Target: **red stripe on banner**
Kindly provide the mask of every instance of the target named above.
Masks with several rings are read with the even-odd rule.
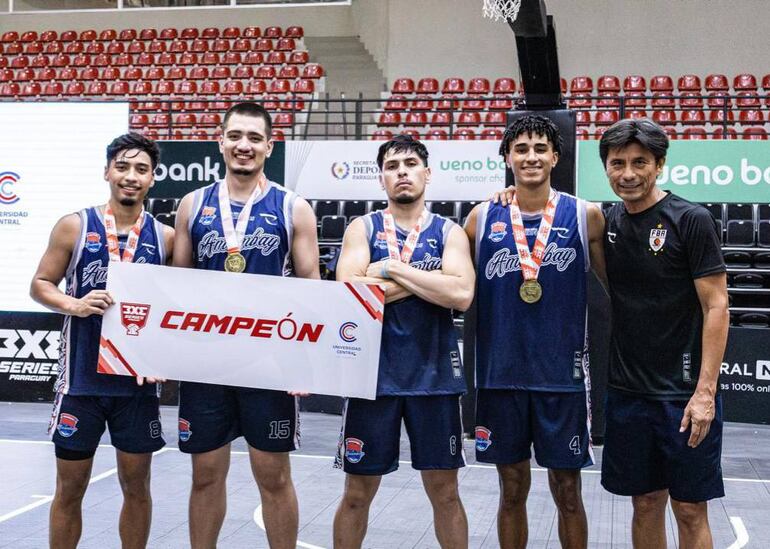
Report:
[[[106,339],[101,338],[101,345],[109,350],[121,363],[132,376],[138,377],[138,375],[129,364],[112,343],[112,342]]]
[[[374,285],[370,284],[366,286],[370,289],[370,290],[375,296],[382,306],[385,302],[385,293],[379,285]]]
[[[382,312],[376,309],[358,293],[351,283],[345,282],[346,287],[348,288],[363,306],[373,319],[383,322],[383,316]]]
[[[97,371],[98,373],[115,375],[116,373],[109,365],[105,358],[101,356],[101,352],[98,358]]]

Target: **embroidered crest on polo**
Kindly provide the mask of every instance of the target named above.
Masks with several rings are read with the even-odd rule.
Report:
[[[659,223],[656,228],[650,230],[649,241],[650,247],[652,251],[656,254],[663,248],[665,241],[667,230],[662,228],[664,226]]]

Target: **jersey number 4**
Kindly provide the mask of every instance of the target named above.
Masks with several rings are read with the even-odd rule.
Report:
[[[573,436],[571,440],[570,439],[569,447],[572,451],[574,455],[580,455],[581,451],[580,438],[578,435],[574,435],[576,436]]]

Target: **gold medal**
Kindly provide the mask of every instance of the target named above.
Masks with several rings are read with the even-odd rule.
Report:
[[[537,280],[531,279],[529,280],[525,280],[520,287],[519,293],[522,300],[529,304],[535,303],[541,299],[542,295],[542,287]]]
[[[233,272],[240,273],[245,271],[246,265],[246,261],[243,255],[237,251],[233,253],[229,253],[225,259],[224,265],[225,271],[229,272]]]

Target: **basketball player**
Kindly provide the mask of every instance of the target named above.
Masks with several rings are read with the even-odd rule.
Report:
[[[600,153],[611,187],[622,201],[607,211],[606,258],[613,317],[606,417],[606,434],[602,468],[602,486],[616,494],[632,496],[634,510],[632,532],[634,548],[665,548],[665,511],[669,495],[678,526],[680,545],[684,548],[705,548],[713,546],[708,519],[708,500],[724,496],[721,468],[722,404],[716,387],[726,343],[729,320],[726,274],[716,224],[706,209],[661,189],[655,184],[667,157],[668,139],[662,128],[648,119],[623,120],[609,128],[600,141]]]
[[[260,104],[245,102],[234,105],[225,115],[219,145],[226,167],[224,180],[194,191],[183,198],[178,209],[174,265],[202,269],[282,276],[289,273],[291,264],[295,276],[319,279],[316,219],[310,205],[290,191],[266,178],[263,167],[273,148],[271,116]],[[299,445],[298,398],[285,392],[198,383],[182,382],[180,386],[179,427],[179,446],[181,451],[192,454],[193,478],[189,514],[191,544],[193,548],[215,547],[226,511],[226,479],[230,461],[230,442],[243,435],[247,441],[252,470],[260,493],[268,542],[272,548],[295,547],[298,527],[298,506],[290,471],[289,452]]]
[[[150,468],[152,453],[164,447],[160,421],[158,392],[154,381],[96,373],[102,316],[115,301],[105,289],[109,262],[114,261],[163,264],[172,256],[173,230],[159,223],[143,209],[143,200],[154,183],[154,170],[159,160],[159,149],[155,143],[136,133],[128,133],[117,138],[108,145],[104,178],[109,183],[110,197],[107,203],[64,216],[53,228],[48,246],[31,283],[31,297],[53,311],[64,314],[55,404],[49,428],[55,447],[57,470],[56,490],[50,512],[49,537],[50,547],[73,548],[77,546],[82,527],[81,503],[89,481],[95,453],[106,424],[109,428],[111,441],[116,450],[118,476],[124,499],[119,525],[122,547],[145,548],[148,539],[151,519]],[[57,286],[66,277],[66,294]]]
[[[528,535],[526,502],[530,486],[530,447],[534,445],[536,462],[548,470],[549,485],[558,511],[561,546],[580,549],[587,546],[587,523],[581,495],[580,469],[593,463],[590,435],[590,381],[588,368],[586,275],[591,266],[602,279],[604,270],[602,245],[603,217],[598,207],[551,188],[551,172],[558,162],[562,142],[557,126],[544,116],[528,115],[513,122],[504,135],[500,150],[517,183],[509,204],[488,202],[477,205],[469,216],[465,227],[474,248],[478,280],[477,297],[479,323],[476,346],[477,387],[476,460],[497,465],[501,490],[497,530],[501,548],[526,547]]]
[[[366,532],[369,508],[383,476],[398,468],[401,423],[403,419],[409,435],[413,467],[421,472],[423,484],[432,505],[436,535],[441,547],[468,547],[467,518],[458,494],[457,468],[464,466],[460,396],[466,389],[451,309],[466,311],[473,298],[474,273],[467,238],[460,227],[449,220],[426,211],[424,193],[431,177],[427,148],[420,142],[402,134],[380,146],[377,160],[389,207],[354,220],[346,231],[337,270],[337,280],[384,284],[386,300],[380,355],[377,397],[375,401],[351,398],[346,401],[336,466],[347,472],[344,493],[334,520],[334,545],[338,548],[361,547]]]

